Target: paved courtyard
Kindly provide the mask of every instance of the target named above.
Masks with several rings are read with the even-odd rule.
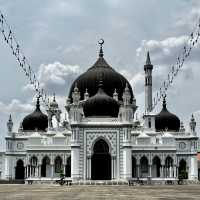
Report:
[[[83,199],[88,200],[107,199],[112,200],[129,200],[127,199],[135,200],[133,199],[142,200],[152,200],[150,199],[158,200],[156,199],[163,200],[191,200],[196,199],[194,200],[200,199],[200,185],[166,186],[105,186],[66,186],[38,184],[39,185],[0,185],[0,200],[20,200],[24,199],[31,200],[75,200]]]

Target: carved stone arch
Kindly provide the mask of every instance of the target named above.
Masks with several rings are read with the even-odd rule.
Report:
[[[29,163],[31,163],[31,159],[35,157],[36,158],[38,159],[39,158],[35,155],[37,154],[31,154],[29,157]]]
[[[91,148],[91,156],[94,152],[93,153],[94,147],[94,145],[100,140],[104,140],[107,144],[109,147],[109,152],[111,155],[112,151],[112,146],[110,142],[106,137],[100,136],[96,138],[95,138],[92,143]]]
[[[160,154],[155,153],[152,157],[152,162],[154,158],[157,157],[160,159],[161,162],[162,158],[160,155]]]
[[[30,165],[34,165],[37,166],[38,164],[38,157],[34,154],[30,157],[29,161]]]
[[[51,164],[51,156],[48,155],[50,154],[43,154],[42,158],[41,159],[43,162],[43,159],[48,158]]]
[[[16,161],[15,172],[15,179],[19,179],[23,180],[25,176],[25,172],[24,161],[22,158],[18,158]]]

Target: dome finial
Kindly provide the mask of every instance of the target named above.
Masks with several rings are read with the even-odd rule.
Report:
[[[147,52],[146,65],[151,65],[150,54],[149,56],[149,51]]]
[[[103,48],[102,47],[104,43],[104,40],[102,39],[101,38],[98,42],[98,43],[100,46],[99,57],[103,57],[104,53],[103,55]]]
[[[37,98],[36,105],[36,109],[40,109],[40,95],[38,95]]]
[[[163,108],[167,109],[166,108],[166,94],[164,94],[163,96],[162,94],[163,100]]]
[[[55,95],[55,91],[53,94],[53,102],[56,102]]]

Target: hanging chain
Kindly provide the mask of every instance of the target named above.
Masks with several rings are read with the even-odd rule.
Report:
[[[29,80],[29,82],[33,87],[36,92],[36,93],[42,100],[45,105],[46,106],[48,107],[49,106],[48,102],[48,98],[47,94],[41,86],[40,83],[36,77],[36,75],[20,47],[19,43],[17,41],[13,32],[7,22],[4,16],[0,10],[0,32],[2,33],[4,41],[5,41],[10,48],[12,52],[12,53],[16,58],[17,61],[19,65],[25,74],[25,75]]]
[[[194,47],[198,42],[200,35],[200,19],[199,19],[197,24],[195,25],[193,33],[192,31],[189,37],[183,48],[181,52],[177,57],[176,62],[175,64],[171,66],[170,72],[168,74],[166,79],[162,82],[161,86],[154,96],[153,101],[152,110],[155,109],[155,108],[161,100],[163,96],[166,96],[169,86],[172,85],[173,82],[175,77],[176,77],[183,66],[186,59],[190,56],[191,52]]]

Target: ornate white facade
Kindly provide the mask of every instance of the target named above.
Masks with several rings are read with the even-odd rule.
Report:
[[[152,105],[152,79],[149,86],[145,85],[145,91],[146,95],[145,100],[146,108],[149,112],[144,115],[143,119],[139,120],[134,116],[137,108],[134,96],[131,97],[131,92],[128,85],[124,86],[122,96],[118,98],[117,90],[113,91],[113,97],[114,101],[118,102],[119,108],[118,116],[86,116],[86,112],[84,108],[85,103],[90,99],[90,91],[84,92],[84,99],[81,99],[81,92],[77,84],[73,89],[71,99],[68,98],[66,102],[66,109],[69,116],[69,120],[60,121],[60,111],[55,99],[51,102],[48,111],[48,126],[47,131],[34,130],[30,131],[24,130],[21,125],[17,133],[12,131],[13,123],[11,117],[8,122],[8,132],[5,138],[6,144],[6,151],[0,154],[0,167],[1,179],[22,179],[40,181],[52,181],[59,178],[61,173],[73,181],[80,180],[114,180],[143,179],[150,177],[154,180],[176,180],[181,171],[185,171],[189,180],[195,180],[198,176],[197,153],[197,146],[198,138],[195,131],[196,123],[192,115],[190,125],[190,131],[186,132],[182,123],[178,131],[168,130],[166,124],[166,129],[161,131],[156,130],[156,114],[151,113]],[[57,120],[57,127],[52,127],[52,118],[54,115]],[[102,89],[100,92],[96,91],[98,96],[108,98]],[[146,76],[145,80],[152,76],[152,71],[145,70]],[[103,59],[103,52],[101,47],[99,59]],[[148,63],[145,63],[151,65],[149,57]],[[104,65],[104,59],[100,64]],[[96,98],[94,102],[99,98],[95,97]]]

